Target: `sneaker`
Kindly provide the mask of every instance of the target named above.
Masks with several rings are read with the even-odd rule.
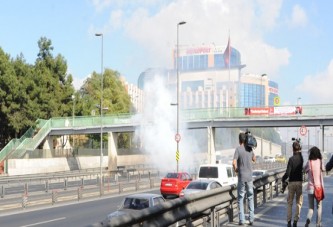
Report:
[[[291,221],[288,221],[287,227],[291,227]]]
[[[239,222],[239,225],[242,226],[245,224],[243,222]]]
[[[253,225],[253,221],[250,221],[249,224],[251,227]]]
[[[309,227],[310,221],[310,219],[308,217],[306,221],[305,227]]]
[[[293,223],[293,227],[297,227],[297,221],[294,221]]]

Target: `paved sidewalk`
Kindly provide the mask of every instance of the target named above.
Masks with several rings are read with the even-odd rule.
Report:
[[[287,191],[283,194],[281,194],[272,201],[270,201],[263,205],[259,207],[255,210],[255,221],[253,226],[268,227],[275,227],[287,226],[287,220],[286,222],[287,212]],[[322,223],[322,227],[333,227],[333,216],[332,212],[333,196],[333,176],[324,176],[325,198],[323,202]],[[305,223],[308,210],[308,197],[306,189],[307,184],[305,183],[303,186],[303,205],[301,211],[301,216],[297,226],[305,226]],[[314,214],[311,221],[310,226],[315,226],[316,220],[316,208]],[[223,226],[238,226],[238,219],[236,216],[234,223],[229,223]],[[295,210],[295,205],[293,208],[293,215]]]

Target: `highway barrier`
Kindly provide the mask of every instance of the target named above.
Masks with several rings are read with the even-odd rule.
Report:
[[[234,218],[237,213],[237,191],[236,186],[227,186],[225,187],[188,195],[184,197],[171,200],[153,207],[144,209],[131,214],[115,217],[111,219],[107,225],[102,225],[102,222],[90,225],[90,227],[110,226],[114,227],[137,226],[205,226],[203,223],[214,227],[227,222],[233,222]],[[273,199],[279,195],[282,186],[281,181],[282,177],[285,172],[285,168],[277,170],[271,171],[264,175],[254,178],[254,193],[255,207],[257,207],[269,200]]]
[[[57,204],[58,198],[58,194],[57,190],[53,190],[52,193],[52,204],[53,206],[56,202]]]
[[[22,197],[22,208],[26,208],[28,203],[28,197],[25,193]]]

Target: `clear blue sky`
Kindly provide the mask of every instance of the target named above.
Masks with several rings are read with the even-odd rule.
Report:
[[[265,0],[125,0],[1,0],[0,4],[0,47],[13,58],[22,53],[28,63],[34,63],[38,50],[37,41],[43,36],[52,40],[54,55],[61,54],[67,60],[69,71],[74,77],[75,86],[79,87],[84,79],[93,71],[100,72],[101,39],[93,35],[101,31],[104,35],[104,67],[117,70],[131,83],[136,84],[139,74],[150,67],[171,67],[171,52],[176,43],[176,24],[184,19],[188,23],[180,27],[180,44],[193,45],[205,43],[213,43],[226,46],[230,30],[231,45],[240,51],[242,58],[242,63],[247,65],[243,73],[267,74],[269,78],[279,83],[279,91],[282,104],[295,104],[299,96],[302,104],[332,103],[333,91],[333,42],[332,15],[333,2],[320,0],[277,0],[271,1]]]

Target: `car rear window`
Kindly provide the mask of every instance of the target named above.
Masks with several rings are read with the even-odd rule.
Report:
[[[187,189],[195,189],[206,190],[206,189],[208,185],[208,183],[204,182],[191,182],[187,187]]]
[[[126,209],[131,209],[138,210],[142,209],[150,207],[149,206],[149,201],[148,199],[134,198],[126,198],[124,202],[123,208]]]
[[[178,174],[176,173],[168,173],[166,176],[166,178],[178,178]]]
[[[153,198],[154,205],[153,203],[154,206],[158,204],[164,203],[166,201],[161,197],[157,197]]]
[[[218,168],[216,167],[206,166],[208,167],[202,166],[200,169],[199,174],[199,178],[218,178]]]

